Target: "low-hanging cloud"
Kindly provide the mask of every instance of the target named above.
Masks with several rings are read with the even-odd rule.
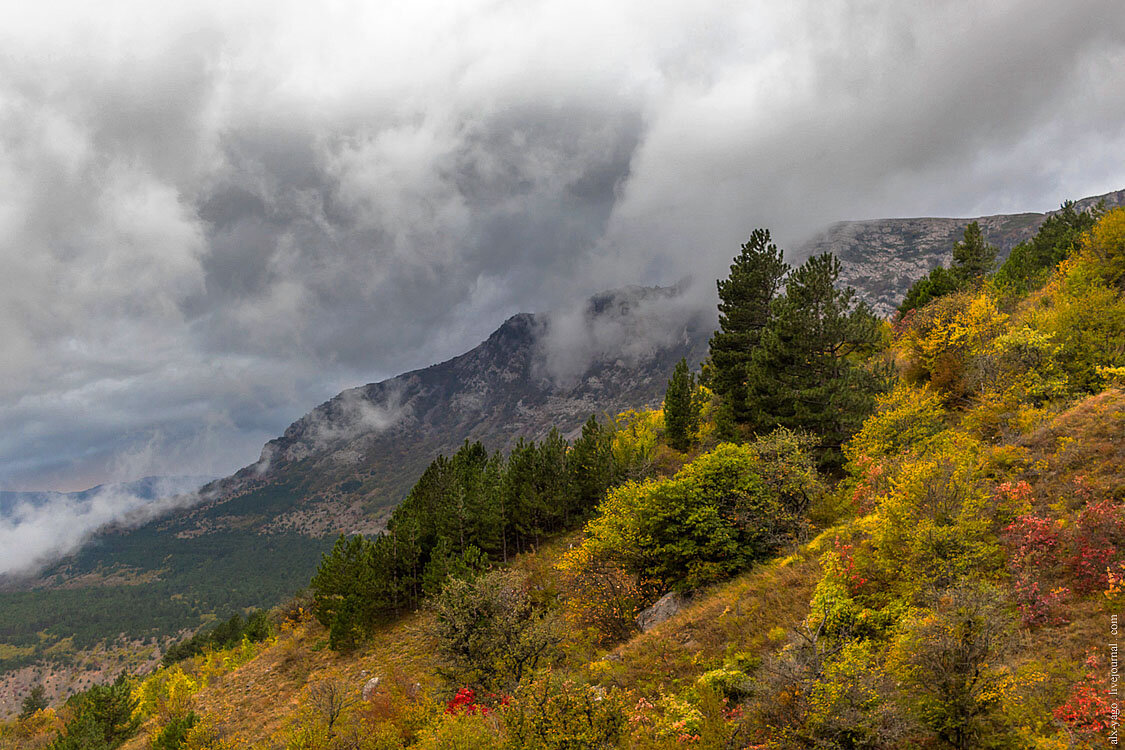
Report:
[[[140,525],[178,507],[185,507],[199,502],[199,480],[190,478],[161,478],[147,488],[150,492],[140,493],[128,485],[107,485],[86,493],[31,493],[17,497],[0,515],[0,576],[32,573],[48,562],[77,549],[94,534],[110,525],[121,528],[129,528]]]
[[[785,248],[837,218],[1049,209],[1061,200],[1125,187],[1125,17],[1111,0],[898,4],[851,0],[784,3],[494,2],[381,4],[348,0],[327,6],[302,3],[36,3],[7,14],[0,39],[0,420],[0,486],[72,488],[149,473],[222,474],[252,461],[261,445],[301,414],[342,389],[441,360],[473,346],[511,313],[561,308],[605,288],[673,281],[689,273],[699,281],[685,297],[713,310],[713,283],[752,228],[766,224]],[[611,327],[587,333],[558,319],[558,350],[593,356],[629,340]],[[566,376],[569,362],[557,357],[551,370]]]
[[[600,363],[620,363],[626,366],[634,366],[673,344],[693,341],[701,325],[714,324],[716,316],[702,310],[699,303],[700,288],[686,277],[673,287],[628,287],[553,311],[546,316],[539,340],[539,376],[549,378],[559,387],[575,384],[593,365]]]

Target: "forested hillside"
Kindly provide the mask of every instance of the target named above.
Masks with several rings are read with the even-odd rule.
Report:
[[[501,453],[472,442],[431,463],[379,535],[342,537],[323,558],[308,592],[247,625],[240,620],[197,637],[148,674],[127,675],[50,708],[28,691],[22,717],[0,727],[0,740],[14,748],[663,748],[1097,748],[1117,738],[1115,625],[1125,593],[1125,209],[1062,212],[1000,264],[977,224],[965,228],[944,271],[919,278],[892,321],[881,320],[840,281],[840,262],[824,253],[790,269],[766,231],[755,231],[719,284],[719,324],[700,372],[669,366],[663,408],[590,420],[572,443],[556,432]]]

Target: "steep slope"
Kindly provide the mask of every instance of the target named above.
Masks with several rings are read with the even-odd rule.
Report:
[[[801,252],[805,254],[833,253],[842,261],[841,281],[860,290],[881,317],[891,315],[912,283],[935,267],[950,262],[952,245],[959,239],[966,225],[972,221],[979,222],[987,240],[998,247],[1001,261],[1018,244],[1032,236],[1044,220],[1054,212],[986,216],[975,218],[911,218],[847,221],[836,223],[804,245]],[[1103,195],[1085,198],[1075,203],[1083,211],[1104,201],[1106,209],[1125,205],[1125,189]]]
[[[270,605],[306,584],[322,554],[339,532],[374,532],[436,454],[453,452],[466,439],[483,441],[489,449],[503,449],[519,438],[540,438],[554,426],[566,433],[577,431],[591,414],[607,415],[660,402],[670,369],[682,357],[699,362],[714,322],[684,302],[680,289],[635,287],[595,296],[580,309],[567,314],[514,316],[474,350],[441,364],[345,392],[313,410],[265,447],[260,461],[201,490],[202,501],[135,528],[107,528],[83,549],[45,569],[34,580],[8,581],[0,595],[0,670],[16,669],[46,659],[64,663],[96,653],[98,662],[129,663],[141,639],[157,639],[245,607]],[[0,708],[10,707],[18,691],[0,686]],[[49,681],[60,694],[76,686],[68,679]]]
[[[259,460],[233,476],[207,485],[200,501],[137,528],[106,528],[91,544],[13,590],[0,593],[0,671],[48,660],[66,662],[95,653],[99,672],[112,671],[111,652],[120,654],[119,665],[135,660],[139,639],[153,640],[247,606],[268,605],[304,585],[336,532],[375,532],[427,463],[438,453],[450,453],[466,439],[481,439],[489,449],[504,449],[521,437],[539,438],[553,426],[572,434],[590,414],[608,414],[658,403],[673,365],[682,355],[694,364],[704,356],[714,313],[695,310],[678,289],[635,287],[599,295],[569,314],[515,315],[473,351],[443,363],[341,393],[292,424],[283,435],[267,444]],[[910,280],[944,257],[968,219],[905,219],[838,224],[810,247],[837,252],[844,259],[846,280],[884,313],[891,309]],[[1007,248],[1031,235],[1046,214],[1023,214],[982,220],[992,240]],[[1123,191],[1104,197],[1110,206],[1125,200]],[[0,688],[0,706],[16,695]],[[58,693],[74,686],[60,683]]]

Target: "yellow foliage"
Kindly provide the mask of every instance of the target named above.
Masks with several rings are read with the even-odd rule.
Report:
[[[1106,213],[1098,222],[1085,238],[1083,249],[1085,255],[1095,260],[1101,268],[1106,281],[1111,284],[1119,283],[1125,275],[1125,207],[1120,207]]]
[[[629,410],[618,415],[614,422],[614,430],[612,446],[613,457],[618,465],[630,467],[636,475],[644,475],[654,462],[660,435],[664,428],[663,410]]]
[[[925,449],[938,434],[945,429],[946,411],[938,394],[926,384],[917,387],[901,383],[891,392],[880,397],[877,402],[875,413],[865,421],[862,428],[844,447],[844,452],[854,468],[861,459],[872,459],[892,456],[906,450],[919,451]]]

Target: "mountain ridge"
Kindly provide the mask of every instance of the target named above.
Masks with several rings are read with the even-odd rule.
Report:
[[[937,266],[950,263],[953,243],[960,239],[965,226],[972,221],[979,222],[987,241],[999,247],[998,260],[1002,261],[1015,245],[1031,237],[1045,219],[1058,211],[999,214],[970,218],[918,217],[840,221],[833,224],[801,246],[800,255],[833,252],[841,261],[840,282],[855,287],[881,317],[891,317],[911,284]],[[1107,209],[1125,205],[1125,189],[1075,200],[1076,210],[1089,210],[1102,201]]]

